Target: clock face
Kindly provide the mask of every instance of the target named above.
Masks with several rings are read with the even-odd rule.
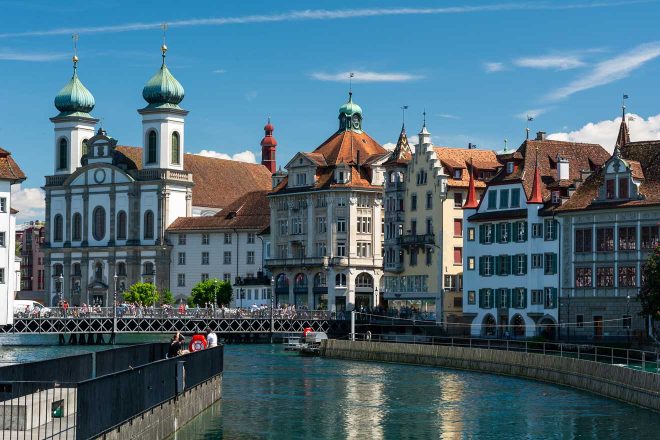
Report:
[[[354,128],[359,128],[360,123],[359,116],[356,114],[352,116],[352,123]]]

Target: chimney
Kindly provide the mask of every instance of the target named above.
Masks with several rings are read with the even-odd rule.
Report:
[[[545,141],[546,139],[546,132],[540,131],[536,133],[536,139],[534,140],[541,141]]]
[[[570,178],[569,169],[569,160],[559,155],[557,157],[557,176],[558,180],[567,180]]]

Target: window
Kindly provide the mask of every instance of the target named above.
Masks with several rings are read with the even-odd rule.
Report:
[[[356,287],[373,287],[373,279],[370,275],[366,273],[362,273],[356,277],[355,284]]]
[[[659,245],[660,241],[660,226],[654,226],[641,226],[641,249],[653,249]]]
[[[488,309],[493,307],[493,289],[485,288],[487,289],[480,289],[479,292],[479,307],[481,308]]]
[[[520,207],[520,189],[518,188],[513,188],[515,189],[511,189],[511,196],[510,207],[512,208],[516,208]]]
[[[326,244],[325,242],[318,242],[314,245],[316,245],[316,256],[319,257],[323,257],[327,255],[327,251]]]
[[[560,191],[556,190],[553,190],[551,193],[551,203],[555,204],[559,204],[561,200],[561,195]]]
[[[4,212],[3,213],[7,212],[7,199],[4,197],[0,197],[0,212]]]
[[[337,199],[337,206],[340,207],[345,207],[346,205],[346,198],[343,196],[338,196]]]
[[[340,257],[345,257],[346,255],[346,243],[342,241],[338,241],[337,244],[337,256]]]
[[[539,238],[543,236],[543,224],[541,223],[536,223],[532,224],[532,237],[535,238]]]
[[[175,131],[172,133],[171,144],[171,156],[172,164],[179,165],[181,157],[180,144],[180,138],[179,133]]]
[[[557,238],[557,221],[553,219],[547,219],[544,221],[545,239],[546,241],[550,241],[558,239]]]
[[[105,210],[102,206],[97,206],[93,211],[93,236],[95,240],[99,241],[104,239],[105,235],[105,228],[106,224],[105,215]]]
[[[411,227],[410,231],[411,235],[417,235],[417,227],[416,229],[417,221],[415,220],[411,220]]]
[[[456,192],[454,194],[454,207],[460,208],[463,204],[463,198],[462,193]]]
[[[143,275],[153,275],[155,274],[153,262],[145,262],[143,266]]]
[[[542,298],[543,300],[543,291],[541,290],[531,290],[531,304],[536,305],[541,304],[543,303]]]
[[[506,170],[507,174],[511,174],[514,170],[514,164],[512,161],[508,161],[506,164]]]
[[[500,209],[508,208],[509,206],[509,191],[508,189],[504,189],[499,191],[500,193]]]
[[[204,265],[209,265],[209,252],[202,252],[201,257],[201,264]]]
[[[427,266],[431,266],[432,265],[432,261],[433,253],[429,247],[426,252],[426,261],[425,261]]]
[[[68,168],[68,144],[67,139],[63,138],[59,140],[58,151],[58,170],[63,170]]]
[[[5,284],[5,270],[4,268],[0,268],[0,284]]]
[[[127,236],[127,217],[126,212],[122,210],[117,215],[117,223],[116,238],[119,240],[126,240]]]
[[[596,268],[596,287],[614,287],[614,269],[611,265],[607,267],[600,267]]]
[[[606,198],[609,199],[613,199],[616,197],[615,186],[615,180],[613,179],[607,179],[606,182]]]
[[[468,291],[467,300],[468,304],[470,305],[474,305],[476,302],[476,292],[474,291]]]
[[[210,243],[210,234],[206,233],[204,233],[203,235],[202,233],[201,244],[204,245],[209,245]],[[249,241],[248,242],[249,244]]]
[[[179,252],[178,255],[178,265],[185,265],[186,263],[186,256],[185,252]]]
[[[512,231],[511,223],[500,223],[496,225],[496,230],[498,234],[497,238],[499,243],[507,243],[511,241],[511,229]]]
[[[580,314],[576,315],[576,327],[579,328],[583,328],[584,324],[584,315]]]
[[[552,309],[557,307],[557,288],[547,287],[545,288],[544,289],[544,308],[548,309]]]
[[[492,190],[488,191],[488,205],[487,210],[492,210],[497,209],[497,191],[495,190]]]
[[[514,265],[513,270],[515,275],[523,275],[527,273],[527,255],[525,254],[519,254],[514,256]]]
[[[360,233],[371,233],[371,217],[365,217],[358,217],[357,220],[357,232]]]
[[[247,234],[247,243],[250,244],[254,244],[255,242],[255,233],[251,233],[251,232]]]
[[[232,237],[231,233],[224,233],[224,244],[231,244],[232,242]]]
[[[246,263],[249,264],[254,265],[255,263],[255,252],[253,251],[248,251],[247,254]]]
[[[75,241],[81,241],[82,239],[82,217],[80,213],[75,213],[72,218],[72,240]]]
[[[527,292],[525,288],[516,288],[512,290],[512,307],[520,309],[524,309],[527,305]]]
[[[609,227],[610,228],[597,228],[596,233],[597,243],[596,250],[600,252],[614,251],[614,232],[613,228]]]
[[[462,237],[463,233],[462,235],[463,224],[462,219],[454,219],[454,237]]]
[[[321,217],[316,217],[316,232],[319,233],[326,233],[327,231],[327,221],[325,217],[319,216]]]
[[[119,262],[117,266],[117,268],[116,272],[118,276],[125,276],[127,275],[126,268],[126,264],[123,262]],[[75,270],[74,269],[74,274],[80,275],[80,266],[78,263],[77,266]]]
[[[177,279],[177,286],[180,287],[185,287],[185,274],[183,273],[179,273]]]
[[[295,235],[299,235],[304,233],[303,223],[303,219],[301,218],[293,218],[292,221],[292,228],[291,233]]]
[[[433,200],[432,199],[432,194],[431,192],[427,192],[426,197],[426,209],[432,209]]]
[[[474,270],[475,268],[475,257],[467,257],[467,270]]]
[[[185,245],[187,240],[186,234],[178,234],[178,244],[181,245]]]
[[[209,280],[209,274],[207,273],[202,273],[201,276],[201,281],[204,282]]]
[[[338,287],[346,287],[346,275],[342,273],[340,273],[336,275],[335,280],[335,286]]]
[[[479,256],[479,270],[481,276],[489,276],[493,275],[494,271],[494,256]]]
[[[592,269],[589,267],[579,267],[575,269],[575,288],[586,287],[592,287]]]
[[[307,173],[297,173],[296,176],[296,185],[301,186],[306,184]],[[343,177],[341,177],[340,180],[343,180]]]
[[[462,174],[462,170],[460,169],[455,169],[453,175],[455,180],[456,179],[461,179]]]
[[[371,242],[359,241],[357,243],[357,256],[359,257],[366,258],[371,256]]]
[[[557,254],[553,253],[544,253],[544,275],[553,275],[557,273]]]
[[[227,282],[231,282],[231,273],[223,273],[223,281]]]
[[[338,218],[337,221],[337,232],[340,233],[345,233],[346,231],[346,219],[344,218]]]
[[[636,227],[619,227],[618,234],[618,244],[619,250],[636,250]]]
[[[411,266],[415,266],[417,265],[418,255],[418,248],[412,248],[410,251],[410,259],[409,263]]]
[[[636,287],[637,283],[636,282],[636,266],[618,266],[618,283],[619,287]]]
[[[480,225],[480,242],[485,244],[489,244],[493,243],[493,234],[494,226],[491,224],[483,224],[485,225]]]
[[[103,265],[101,262],[97,262],[95,265],[94,274],[96,280],[98,281],[102,281],[103,279]]]
[[[497,275],[504,276],[511,274],[511,259],[509,255],[500,255],[496,257]]]
[[[88,146],[88,139],[84,139],[82,142],[81,147],[81,156],[86,156],[87,155],[89,151]],[[82,163],[82,157],[81,158],[81,165]]]
[[[411,211],[415,211],[417,208],[417,195],[413,193],[411,196]]]
[[[157,159],[157,135],[155,131],[151,130],[148,134],[148,139],[147,143],[148,147],[147,152],[147,163],[149,164],[156,163]]]
[[[544,267],[543,266],[543,254],[532,254],[532,256],[531,261],[532,261],[531,265],[532,269],[536,269]]]
[[[629,181],[627,177],[625,177],[619,179],[619,198],[624,199],[630,198],[629,197]]]
[[[575,252],[592,252],[592,228],[586,229],[576,229],[575,234]]]
[[[462,247],[454,247],[453,253],[454,255],[454,265],[462,265]]]
[[[144,213],[144,239],[154,239],[154,216],[153,211],[149,210]]]
[[[426,221],[426,234],[431,235],[434,233],[433,224],[433,223],[431,218],[427,218]]]
[[[5,247],[6,245],[6,233],[4,232],[0,232],[0,247]]]
[[[475,239],[475,228],[470,227],[470,228],[467,229],[467,240],[470,241],[474,241]]]
[[[223,256],[223,264],[231,264],[231,252],[229,251],[224,251]]]
[[[286,220],[280,220],[278,221],[279,227],[279,231],[281,236],[284,236],[288,234],[288,221]]]

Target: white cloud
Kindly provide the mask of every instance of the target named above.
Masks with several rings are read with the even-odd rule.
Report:
[[[521,67],[539,69],[546,69],[567,70],[585,66],[585,62],[577,55],[546,55],[544,56],[519,58],[513,61],[516,66]]]
[[[396,146],[396,143],[393,143],[390,142],[383,144],[382,147],[389,151],[393,151]]]
[[[33,53],[19,52],[12,50],[0,49],[0,60],[5,61],[15,61],[38,62],[45,62],[57,60],[66,58],[68,56],[66,54],[56,53]]]
[[[530,3],[526,2],[468,6],[455,6],[435,8],[376,8],[331,10],[317,9],[296,10],[268,15],[264,14],[233,17],[218,17],[176,20],[167,23],[170,28],[201,26],[214,26],[282,22],[308,21],[350,19],[385,16],[439,15],[444,14],[462,14],[491,12],[556,10],[606,8],[640,2],[637,0],[629,1],[609,1],[576,3],[562,5],[549,2]],[[141,22],[70,28],[56,28],[19,32],[0,33],[0,38],[28,36],[43,36],[81,34],[129,32],[159,29],[163,23],[159,22],[144,23]]]
[[[17,219],[17,223],[21,223],[32,220],[45,220],[45,193],[39,188],[22,188],[21,184],[12,186],[11,197],[12,207],[18,210]]]
[[[212,71],[214,72],[212,73],[219,74],[223,74],[227,72],[225,69],[217,69]]]
[[[449,114],[444,113],[446,114],[440,114],[436,115],[442,118],[449,119],[459,119],[461,118],[455,115]]]
[[[611,152],[614,147],[621,121],[621,117],[610,120],[605,120],[597,122],[591,122],[574,131],[553,133],[548,136],[549,139],[567,141],[594,143],[600,144],[607,150]],[[633,114],[627,114],[628,124],[631,140],[636,141],[655,139],[660,139],[660,114],[644,119],[643,117]]]
[[[487,62],[485,63],[484,64],[484,68],[487,72],[491,73],[492,72],[499,72],[505,70],[505,66],[504,63],[500,62]]]
[[[203,150],[198,153],[198,155],[236,161],[243,162],[252,163],[256,163],[256,155],[252,151],[246,150],[242,152],[231,155],[225,153],[221,153],[213,150]]]
[[[626,77],[635,70],[641,67],[648,62],[660,56],[660,42],[654,42],[641,45],[621,55],[608,59],[596,64],[591,71],[571,82],[567,85],[558,89],[547,95],[546,99],[552,101],[557,101],[568,97],[575,93],[613,82]]]
[[[359,71],[331,73],[318,72],[310,74],[312,78],[323,81],[349,82],[349,77],[350,73],[354,73],[354,77],[350,79],[354,82],[402,82],[418,80],[423,78],[423,76],[406,73],[385,72],[363,71]]]
[[[536,118],[541,115],[545,113],[550,109],[546,108],[538,108],[536,109],[530,109],[520,113],[514,115],[517,119],[527,120],[528,116],[534,118]]]
[[[258,92],[256,91],[250,91],[245,94],[245,98],[247,101],[251,101],[254,100],[258,96]]]

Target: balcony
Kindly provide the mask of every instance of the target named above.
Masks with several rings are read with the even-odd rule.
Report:
[[[46,186],[61,186],[64,182],[69,176],[69,174],[59,174],[61,175],[56,175],[46,176]]]
[[[399,273],[403,272],[403,262],[394,262],[392,263],[385,263],[384,265],[384,269],[386,272],[395,273]]]
[[[435,245],[435,238],[434,234],[424,234],[422,235],[403,235],[397,238],[397,244],[404,246],[414,246]]]
[[[138,180],[144,181],[157,180],[165,180],[183,182],[193,182],[192,174],[186,171],[162,169],[158,168],[152,168],[148,169],[144,169],[131,171],[131,175]]]
[[[263,275],[253,277],[236,277],[235,280],[234,285],[239,286],[256,286],[271,285],[271,278]]]
[[[329,258],[327,257],[303,257],[299,258],[270,259],[267,259],[265,265],[270,268],[296,267],[303,266],[321,266],[326,267],[328,266]]]

